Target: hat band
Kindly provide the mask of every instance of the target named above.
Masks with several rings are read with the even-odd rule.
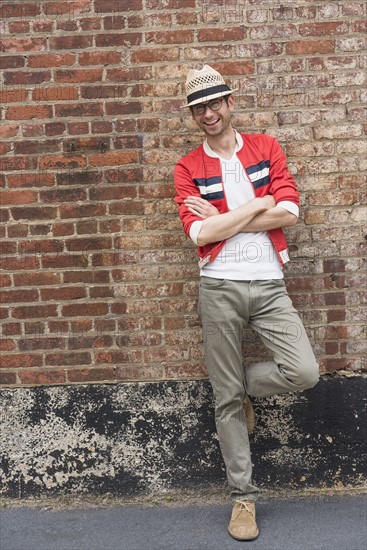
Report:
[[[230,91],[230,89],[226,84],[223,84],[204,89],[194,92],[187,96],[187,100],[189,104],[190,103],[195,100],[198,99],[206,97],[222,92]]]

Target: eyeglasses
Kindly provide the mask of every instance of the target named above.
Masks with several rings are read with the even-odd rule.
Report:
[[[191,108],[194,115],[201,115],[205,113],[207,107],[214,111],[218,111],[221,108],[224,97],[219,97],[221,98],[216,98],[206,103],[196,104],[198,105],[193,105]]]

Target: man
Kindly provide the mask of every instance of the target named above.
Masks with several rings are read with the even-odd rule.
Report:
[[[206,65],[200,70],[191,70],[186,79],[187,104],[196,123],[206,136],[205,143],[180,160],[175,169],[176,200],[185,233],[198,245],[200,276],[199,308],[203,329],[206,362],[215,400],[215,417],[218,436],[233,500],[233,508],[228,530],[231,536],[239,540],[252,540],[258,536],[255,512],[255,502],[259,491],[252,481],[252,469],[246,417],[251,411],[247,395],[262,397],[310,388],[317,383],[319,376],[318,367],[303,325],[287,294],[282,271],[283,264],[289,260],[285,236],[281,228],[293,225],[297,222],[299,199],[295,183],[287,168],[285,156],[278,142],[269,135],[241,134],[232,128],[231,121],[235,100],[223,77],[210,66]],[[243,366],[242,347],[243,329],[246,325],[254,329],[273,356],[273,360]]]

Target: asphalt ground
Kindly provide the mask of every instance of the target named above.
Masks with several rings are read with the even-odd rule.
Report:
[[[362,494],[352,495],[343,495],[301,498],[261,499],[257,505],[257,517],[261,535],[253,542],[241,542],[232,539],[227,533],[227,526],[231,510],[231,504],[180,505],[179,499],[174,506],[160,505],[122,505],[109,507],[51,510],[46,506],[20,506],[3,508],[0,512],[0,550],[7,550],[225,550],[229,549],[294,550],[367,550],[367,496]]]

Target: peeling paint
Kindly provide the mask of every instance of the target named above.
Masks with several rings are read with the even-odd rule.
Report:
[[[212,392],[208,381],[189,381],[103,385],[22,388],[1,390],[1,436],[0,479],[3,496],[20,497],[70,493],[127,495],[152,493],[175,488],[203,487],[225,482],[225,471],[214,426]],[[341,484],[361,485],[366,476],[365,438],[365,411],[363,407],[366,379],[361,378],[322,380],[314,389],[305,392],[255,400],[254,406],[258,422],[251,440],[255,482],[261,487],[331,487]]]

